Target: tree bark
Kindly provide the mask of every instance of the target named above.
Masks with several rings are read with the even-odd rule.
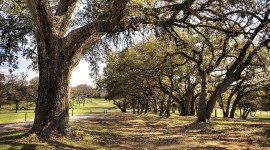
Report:
[[[59,49],[51,49],[50,57],[48,57],[41,52],[45,50],[39,50],[39,57],[38,61],[39,65],[39,84],[38,97],[36,105],[35,116],[35,120],[32,128],[30,133],[36,133],[40,134],[44,138],[49,137],[52,133],[61,134],[67,134],[68,128],[69,115],[68,112],[69,108],[68,104],[69,83],[72,71],[75,66],[74,64],[67,60],[64,53],[58,53],[61,52]],[[79,59],[75,62],[79,63]],[[55,44],[60,44],[59,42]]]
[[[159,117],[160,115],[161,117],[164,112],[164,103],[165,99],[164,101],[165,97],[166,96],[164,96],[160,103],[159,108],[160,112],[159,113]],[[165,94],[164,93],[164,95],[165,95]]]
[[[226,119],[229,115],[230,107],[233,96],[241,89],[241,85],[242,85],[244,81],[247,81],[245,79],[241,79],[241,80],[234,88],[230,94],[228,100],[227,101],[226,110],[224,116]]]
[[[123,17],[123,12],[129,0],[113,1],[109,16],[100,20],[97,20],[79,28],[73,30],[69,32],[69,28],[71,23],[71,17],[79,0],[60,0],[54,14],[48,1],[42,0],[28,0],[27,3],[31,17],[32,23],[34,28],[37,43],[39,74],[39,83],[38,96],[36,104],[36,112],[33,126],[29,133],[36,133],[40,135],[44,138],[47,138],[54,133],[59,134],[68,134],[68,117],[68,98],[70,77],[73,69],[79,62],[85,53],[104,35],[108,32],[113,31]]]
[[[195,104],[196,100],[199,95],[199,93],[197,94],[192,96],[191,107],[191,115],[194,116],[196,111],[195,108]]]
[[[235,93],[233,90],[230,95],[229,96],[229,97],[227,101],[226,110],[224,114],[224,118],[227,118],[229,116],[229,112],[232,99],[232,98]]]
[[[210,119],[212,111],[213,111],[216,101],[227,88],[234,80],[235,79],[230,78],[232,79],[227,79],[225,78],[223,83],[222,83],[218,85],[213,93],[210,98],[207,104],[206,109],[207,107],[206,111],[207,113],[206,116],[207,114],[207,119]]]
[[[145,102],[145,107],[144,114],[147,114],[148,113],[149,105],[149,99],[148,98],[150,97],[146,97]]]
[[[184,99],[181,99],[177,101],[179,106],[178,105],[179,109],[177,109],[181,111],[179,113],[180,115],[181,116],[186,116],[186,112],[185,107],[183,100]]]
[[[19,106],[19,102],[16,101],[16,102],[15,106],[16,104],[15,108],[15,112],[18,113]]]
[[[167,76],[169,77],[170,83],[170,92],[166,105],[165,115],[166,117],[170,117],[170,109],[172,96],[173,90],[173,84],[172,75]]]
[[[231,109],[229,118],[234,118],[235,112],[238,104],[244,95],[243,93],[242,95],[243,91],[242,90],[237,93],[237,97],[236,97],[235,101],[234,101]],[[241,115],[241,109],[240,111],[240,117]]]
[[[206,102],[207,98],[208,86],[208,75],[205,73],[201,73],[201,90],[200,97],[198,105],[199,105],[198,108],[197,119],[197,123],[204,122],[206,122]]]
[[[252,89],[245,91],[245,90],[248,86],[244,87],[237,93],[237,96],[232,106],[232,108],[230,114],[230,118],[234,118],[234,113],[235,115],[236,108],[238,104],[246,94],[248,94],[254,90],[250,90]],[[241,115],[241,108],[240,110],[240,117]]]

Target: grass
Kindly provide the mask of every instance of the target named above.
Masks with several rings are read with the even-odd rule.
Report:
[[[213,118],[210,124],[195,124],[196,117],[183,117],[175,115],[169,118],[166,118],[148,114],[149,115],[137,115],[117,113],[108,114],[95,118],[72,121],[71,124],[76,131],[73,135],[65,137],[55,137],[49,140],[45,141],[40,140],[34,136],[24,139],[19,136],[27,131],[24,129],[9,131],[0,131],[0,149],[84,149],[166,149],[270,149],[270,121],[266,119],[249,119],[245,120],[239,119],[229,119]]]
[[[263,111],[257,111],[255,115],[256,116],[248,116],[248,118],[270,118],[270,112],[268,111],[269,112]],[[217,117],[219,118],[223,118],[223,116],[222,109],[217,109]],[[238,111],[236,111],[237,116],[236,114],[235,117],[236,118],[240,118],[240,112]],[[211,117],[214,117],[215,115],[214,110],[211,115]]]
[[[106,100],[99,98],[95,98],[97,99],[92,99],[92,102],[91,99],[87,99],[85,102],[85,104],[81,103],[81,104],[74,102],[74,104],[73,108],[76,109],[80,109],[84,108],[84,109],[96,107],[113,107],[116,105],[113,105],[112,101]],[[74,101],[70,100],[70,104],[73,104],[73,102]]]
[[[26,121],[33,121],[34,117],[34,111],[32,110],[26,110],[28,111],[23,110],[19,110],[18,113],[15,113],[15,109],[14,111],[12,110],[0,110],[0,124],[10,123],[23,122],[25,121],[25,116],[26,114],[25,114],[27,111],[27,119]]]
[[[102,99],[94,99],[93,98],[92,103],[90,99],[86,101],[85,105],[81,104],[80,105],[75,102],[75,104],[73,107],[73,109],[70,109],[69,112],[70,116],[72,116],[72,112],[73,110],[73,115],[87,114],[94,113],[103,113],[105,109],[108,111],[106,112],[118,112],[121,110],[113,109],[107,109],[108,108],[114,107],[114,106],[111,101],[106,100]],[[25,120],[25,114],[27,111],[27,121],[33,121],[34,117],[34,111],[33,106],[28,110],[18,110],[18,113],[15,113],[15,104],[10,104],[12,105],[3,105],[1,110],[0,108],[0,124],[13,123],[20,122],[24,122]]]

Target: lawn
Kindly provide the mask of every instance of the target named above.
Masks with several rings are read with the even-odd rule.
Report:
[[[86,99],[85,104],[81,103],[81,104],[74,102],[74,105],[69,111],[70,116],[75,115],[82,115],[94,113],[104,113],[104,110],[109,113],[110,112],[120,112],[120,110],[118,109],[112,108],[116,106],[114,105],[113,105],[112,101],[110,101],[98,98],[93,98],[95,99]],[[25,115],[27,121],[33,121],[34,117],[34,108],[33,103],[28,111],[23,109],[18,111],[18,113],[15,113],[15,104],[12,105],[5,105],[1,107],[4,109],[0,109],[0,124],[10,123],[23,122],[25,121]],[[255,116],[247,116],[250,118],[270,118],[270,112],[266,112],[258,111]],[[219,117],[223,117],[221,109],[217,109],[217,116]],[[72,100],[71,100],[70,99],[70,103],[72,106],[73,102]],[[234,116],[239,119],[239,113],[238,111],[238,116]],[[214,111],[211,116],[214,117]]]
[[[55,137],[46,141],[39,140],[35,135],[27,138],[19,138],[21,134],[26,133],[26,129],[7,131],[0,131],[0,149],[270,149],[270,119],[249,119],[245,120],[239,119],[229,119],[213,118],[210,124],[195,124],[196,117],[183,117],[174,115],[169,118],[161,117],[149,114],[147,115],[137,115],[118,113],[108,113],[96,118],[72,121],[71,123],[72,127],[76,132],[69,136],[65,137]]]
[[[114,107],[114,106],[111,101],[106,100],[102,99],[94,99],[91,101],[92,100],[87,100],[85,104],[86,105],[80,104],[80,105],[75,102],[75,103],[72,109],[69,110],[70,117],[71,116],[73,111],[73,115],[87,114],[94,113],[104,113],[104,110],[106,110],[106,112],[118,112],[121,110],[115,109],[107,109]],[[18,110],[18,113],[15,113],[15,104],[11,104],[13,105],[3,105],[1,110],[0,108],[0,124],[10,123],[23,122],[25,121],[25,115],[27,115],[27,118],[26,116],[27,121],[33,121],[34,117],[34,108],[32,105],[31,109],[27,110],[21,109],[23,110]]]
[[[256,111],[255,116],[250,116],[249,114],[248,118],[270,118],[270,111],[266,112],[267,111],[258,111],[260,110]],[[217,109],[217,117],[221,117],[222,118],[223,116],[222,109]],[[235,118],[240,118],[240,113],[241,112],[237,111],[236,112]],[[211,117],[214,117],[215,115],[214,110],[211,115]]]

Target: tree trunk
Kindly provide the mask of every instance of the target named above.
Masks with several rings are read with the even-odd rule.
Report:
[[[215,116],[217,119],[217,108],[215,108]]]
[[[217,119],[217,107],[216,109],[217,106],[215,104],[215,116]]]
[[[147,114],[148,113],[149,105],[149,101],[148,97],[146,97],[145,104],[145,109],[144,114]]]
[[[132,104],[133,114],[136,114],[136,101],[133,101]]]
[[[183,100],[184,99],[182,99],[178,101],[179,109],[180,110],[179,113],[180,116],[186,116],[186,112],[185,107]]]
[[[121,107],[121,112],[124,113],[128,112],[126,110],[126,105],[124,105],[122,109]]]
[[[39,74],[39,85],[37,103],[36,101],[35,120],[33,126],[29,133],[36,133],[41,135],[41,137],[45,138],[49,137],[52,133],[62,134],[66,134],[68,130],[68,98],[70,77],[73,69],[79,62],[79,61],[88,50],[94,45],[107,33],[114,31],[123,16],[128,0],[116,1],[111,1],[110,12],[110,16],[100,19],[100,18],[79,28],[70,31],[71,22],[74,11],[79,0],[60,0],[54,9],[51,9],[49,1],[41,0],[28,0],[27,3],[37,43]]]
[[[170,88],[170,92],[167,102],[166,106],[165,115],[166,117],[170,117],[170,108],[172,96],[173,90],[173,86],[172,75],[170,75],[169,78],[171,87]]]
[[[201,77],[201,90],[200,97],[198,105],[199,105],[198,108],[197,119],[197,123],[204,122],[206,122],[206,102],[207,98],[208,86],[208,75],[204,73],[204,75],[202,72]]]
[[[229,97],[227,101],[226,110],[224,114],[224,118],[227,118],[229,115],[230,106],[232,99],[232,98],[235,93],[236,92],[232,92]]]
[[[200,94],[195,94],[197,95],[192,96],[191,107],[191,115],[194,116],[195,114],[195,110],[196,112],[195,108],[195,104],[196,100],[199,95]]]
[[[144,108],[145,110],[145,104],[144,106],[145,103],[144,102],[140,102],[140,110],[139,114],[143,114]]]
[[[157,115],[158,113],[157,101],[155,100],[154,99],[153,105],[153,109],[155,114]]]
[[[159,106],[160,108],[159,116],[163,116],[162,115],[164,112],[164,97],[161,101]]]
[[[18,113],[19,106],[19,102],[17,102],[16,101],[15,112]]]
[[[231,109],[229,118],[234,118],[235,113],[237,105],[240,100],[239,101],[235,100],[233,104]]]
[[[126,108],[128,103],[127,104],[127,99],[125,97],[123,101],[123,106],[121,110],[124,114],[125,113],[127,112]]]
[[[136,110],[134,106],[132,107],[133,109],[133,114],[136,114]]]
[[[219,103],[220,108],[222,109],[223,117],[225,117],[225,111],[223,102],[222,97],[223,96],[220,96]]]
[[[241,116],[242,119],[246,119],[247,118],[249,113],[251,113],[251,108],[246,108],[248,109],[244,110],[242,115]]]
[[[238,103],[240,102],[244,95],[247,95],[245,94],[249,93],[249,91],[245,92],[244,93],[244,89],[242,89],[242,90],[238,92],[234,102],[231,109],[229,118],[234,118],[235,113]],[[241,115],[241,108],[240,110],[240,117]]]
[[[45,56],[41,53],[39,53],[39,84],[38,97],[36,105],[35,116],[35,120],[32,128],[30,133],[36,133],[40,134],[44,138],[48,138],[52,134],[62,134],[64,135],[68,133],[69,121],[69,116],[68,112],[69,108],[68,103],[69,83],[71,76],[72,71],[75,65],[71,65],[71,62],[66,61],[64,53],[56,53],[60,51],[51,49],[51,57],[49,58]]]
[[[219,84],[211,95],[211,98],[210,96],[208,103],[207,101],[206,111],[207,119],[210,119],[212,111],[213,111],[216,101],[220,98],[221,94],[226,91],[227,87],[236,80],[235,77],[236,76],[231,75],[230,76],[226,76],[223,82]]]
[[[194,115],[194,95],[197,83],[191,84],[191,82],[189,78],[187,85],[188,85],[187,91],[186,89],[185,104],[185,115]]]

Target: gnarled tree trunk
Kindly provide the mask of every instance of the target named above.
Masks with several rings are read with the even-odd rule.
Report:
[[[69,116],[68,112],[69,108],[68,104],[69,83],[72,71],[74,66],[71,62],[67,60],[64,53],[57,53],[61,50],[50,50],[52,51],[50,55],[53,55],[54,57],[51,56],[50,59],[42,53],[39,54],[39,84],[38,97],[36,105],[37,108],[35,112],[35,120],[32,128],[30,132],[42,134],[40,135],[45,138],[49,136],[54,132],[58,134],[66,134],[68,130],[68,126]]]
[[[54,133],[57,134],[68,134],[68,122],[69,118],[68,111],[68,98],[70,77],[73,69],[88,50],[100,40],[102,36],[109,32],[112,32],[118,25],[123,16],[123,12],[129,0],[115,1],[111,2],[112,6],[108,11],[111,14],[104,18],[99,19],[79,28],[69,31],[69,28],[71,24],[71,17],[79,0],[60,0],[54,11],[51,9],[49,1],[43,0],[28,0],[27,5],[32,18],[33,29],[37,40],[38,50],[39,82],[38,96],[36,104],[36,109],[35,120],[32,128],[29,133],[38,133],[42,138],[47,138]]]

